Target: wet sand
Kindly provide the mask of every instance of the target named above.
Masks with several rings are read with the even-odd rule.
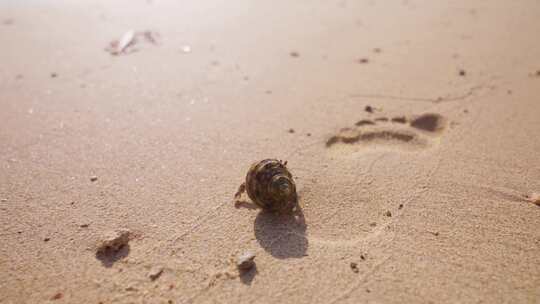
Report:
[[[317,3],[286,1],[191,1],[18,1],[0,2],[0,227],[0,303],[426,303],[536,303],[540,297],[540,207],[533,204],[532,193],[540,193],[540,40],[539,1],[340,1]],[[252,162],[266,158],[285,159],[296,180],[302,216],[276,216],[245,205],[234,206],[233,197]],[[233,257],[249,250],[254,251],[256,268],[239,275]],[[136,39],[116,56],[110,52],[131,29]]]

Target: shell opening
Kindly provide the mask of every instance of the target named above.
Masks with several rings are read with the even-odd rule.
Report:
[[[292,193],[294,191],[293,186],[290,181],[286,176],[282,176],[278,175],[272,178],[272,182],[270,184],[271,189],[269,190],[273,193],[283,199],[288,198]]]

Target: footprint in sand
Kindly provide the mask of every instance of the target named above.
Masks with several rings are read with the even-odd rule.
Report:
[[[409,117],[403,116],[398,116],[390,118],[386,117],[380,117],[372,120],[368,119],[364,119],[357,122],[354,127],[343,128],[335,135],[330,137],[325,144],[327,148],[345,150],[352,148],[354,150],[366,146],[387,146],[405,149],[411,149],[426,148],[432,146],[435,142],[435,138],[440,135],[446,126],[446,119],[441,115],[434,113],[427,113],[421,115]]]
[[[391,238],[389,227],[407,207],[408,203],[414,200],[423,193],[429,181],[430,173],[436,165],[438,158],[429,153],[409,153],[423,151],[437,145],[447,125],[447,118],[435,113],[427,113],[419,115],[380,117],[373,119],[361,119],[351,127],[342,129],[326,141],[325,148],[329,153],[324,166],[317,178],[302,197],[306,219],[318,219],[309,223],[307,238],[311,244],[333,248],[338,247],[362,246],[369,243]]]

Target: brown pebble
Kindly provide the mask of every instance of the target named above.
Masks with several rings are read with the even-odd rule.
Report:
[[[292,134],[293,133],[295,133],[295,130],[291,128],[291,129],[288,130],[288,132]]]
[[[81,228],[85,228],[89,227],[89,224],[87,223],[85,224],[81,224],[80,226]]]
[[[47,237],[42,240],[45,242],[47,242],[51,240],[49,239],[51,238]]]
[[[376,53],[381,53],[382,50],[379,48],[375,48],[372,50]]]
[[[247,251],[242,254],[238,255],[236,261],[237,268],[241,271],[245,271],[249,270],[255,266],[254,258],[256,256],[254,252],[251,251]]]
[[[351,262],[350,265],[350,267],[354,273],[358,273],[359,271],[357,263]]]
[[[365,255],[361,254],[360,257],[363,261],[364,260],[366,259]]]
[[[359,58],[357,62],[361,64],[365,64],[369,62],[369,59],[367,58]]]
[[[537,70],[536,72],[536,76],[539,76],[540,78],[540,70]]]
[[[52,298],[51,296],[51,300],[57,300],[62,298],[63,296],[64,295],[60,292],[56,293]]]
[[[389,217],[393,216],[392,215],[391,211],[387,210],[384,214],[385,216]]]
[[[293,57],[297,58],[298,57],[301,55],[297,52],[296,51],[292,51],[291,53],[290,51],[290,56]]]
[[[50,76],[52,78],[56,78],[58,76],[57,73],[51,73]]]
[[[466,76],[466,71],[462,69],[460,70],[459,71],[459,76]]]
[[[376,222],[372,222],[369,224],[371,227],[374,227],[378,224]]]
[[[369,113],[373,113],[373,109],[370,105],[366,105],[368,106],[365,106],[364,110]]]
[[[148,277],[153,281],[160,277],[163,272],[163,267],[158,266],[154,266],[150,271],[149,270]]]
[[[272,92],[271,90],[266,90],[265,93],[269,95],[273,93]]]
[[[398,209],[401,209],[405,206],[403,204],[399,204]]]
[[[121,229],[114,232],[109,232],[107,236],[102,240],[98,247],[97,252],[105,255],[117,253],[123,246],[127,245],[132,237],[132,233],[127,229]]]
[[[306,136],[310,137],[311,135],[311,133],[307,133]]]
[[[91,182],[94,182],[98,180],[98,177],[96,176],[91,176],[90,179]]]

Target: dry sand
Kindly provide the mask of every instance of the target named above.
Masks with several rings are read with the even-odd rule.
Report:
[[[319,1],[198,1],[134,0],[66,1],[1,1],[0,6],[0,239],[0,303],[434,303],[540,303],[540,208],[532,203],[531,194],[540,192],[540,74],[540,2],[533,0],[509,1]],[[232,197],[251,163],[268,157],[286,159],[299,187],[303,217],[274,216],[251,208],[235,208]],[[106,48],[130,29],[138,41],[116,57]],[[239,277],[234,265],[237,254],[254,251],[256,266]]]

